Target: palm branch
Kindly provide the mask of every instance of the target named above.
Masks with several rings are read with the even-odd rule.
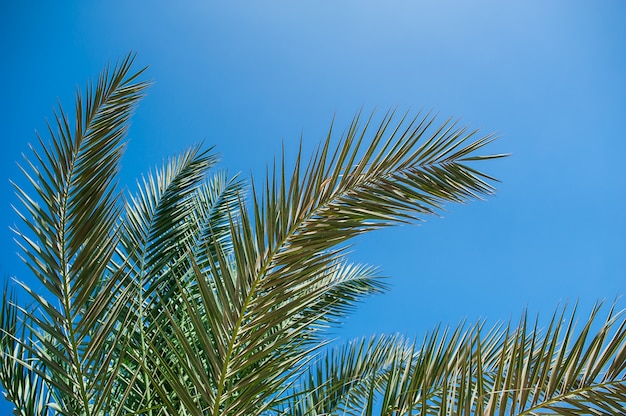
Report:
[[[324,351],[277,411],[292,415],[326,415],[335,414],[358,415],[548,415],[613,415],[626,413],[626,326],[622,314],[610,309],[603,320],[597,305],[579,330],[575,329],[575,310],[567,316],[565,308],[556,311],[546,328],[540,329],[538,320],[531,324],[525,313],[518,324],[497,325],[486,331],[484,321],[468,327],[463,323],[455,328],[442,327],[425,336],[421,343],[389,337],[366,340],[355,340],[342,346]]]
[[[115,301],[124,302],[124,292],[118,296],[118,280],[108,275],[107,268],[118,243],[119,196],[114,187],[117,168],[124,146],[123,138],[128,128],[128,121],[147,84],[135,81],[142,71],[131,75],[133,56],[128,56],[115,67],[104,71],[95,85],[89,85],[84,95],[77,94],[74,127],[62,107],[55,115],[55,124],[48,127],[52,143],[46,145],[40,137],[41,151],[32,149],[33,159],[27,159],[23,171],[35,192],[32,198],[23,188],[15,186],[23,207],[19,213],[27,227],[25,231],[17,229],[26,263],[54,300],[50,302],[46,297],[22,284],[38,306],[37,312],[27,314],[32,337],[20,343],[23,349],[33,356],[41,371],[33,364],[30,368],[43,378],[64,413],[88,415],[99,412],[106,402],[111,385],[106,382],[108,368],[115,364],[110,345],[120,338],[114,334],[120,329],[112,323],[126,320],[120,314],[121,308],[114,307]]]

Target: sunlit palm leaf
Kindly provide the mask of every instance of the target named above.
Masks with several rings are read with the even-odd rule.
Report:
[[[626,409],[626,366],[624,354],[626,347],[626,332],[623,319],[610,312],[604,322],[600,322],[595,308],[590,317],[579,332],[573,329],[575,314],[564,320],[563,312],[557,313],[545,332],[536,326],[528,329],[526,315],[517,328],[495,328],[484,336],[481,324],[461,333],[460,326],[450,339],[436,330],[424,343],[411,358],[399,360],[390,366],[383,382],[385,391],[381,415],[435,414],[440,415],[529,415],[552,414],[572,415],[589,414],[622,414]]]
[[[158,321],[170,299],[176,299],[178,273],[191,265],[186,261],[189,251],[205,257],[213,252],[206,240],[217,241],[222,249],[229,247],[230,218],[237,215],[242,183],[234,179],[229,179],[222,172],[206,178],[206,171],[212,165],[214,158],[198,153],[198,147],[171,161],[164,168],[146,177],[136,196],[131,197],[127,211],[121,248],[119,252],[122,261],[121,268],[131,268],[127,273],[136,286],[136,294],[132,308],[137,316],[136,332],[132,343],[135,356],[124,367],[124,372],[133,373],[146,364],[147,358],[146,342],[163,347],[175,333],[171,327],[154,329],[154,322]],[[158,394],[145,371],[149,373],[154,370],[144,369],[143,375],[132,380],[134,385],[121,383],[118,388],[133,389],[126,401],[137,403],[135,408],[166,406],[162,401],[157,400]],[[176,317],[176,326],[184,319],[179,310],[173,312],[172,320]],[[167,379],[161,379],[158,383],[170,389]],[[191,291],[196,285],[194,281],[188,281]],[[168,396],[165,400],[174,400],[175,396]]]
[[[66,398],[64,412],[74,414],[97,412],[106,399],[107,392],[102,390],[102,377],[112,358],[109,352],[110,330],[118,317],[106,318],[117,284],[115,279],[106,280],[108,266],[117,244],[117,224],[119,216],[119,198],[114,189],[117,168],[122,152],[129,119],[147,84],[134,82],[141,72],[130,73],[133,57],[129,56],[112,70],[105,70],[94,86],[89,86],[84,97],[77,95],[74,129],[61,108],[55,118],[56,127],[48,126],[52,144],[46,145],[41,138],[41,151],[33,150],[33,163],[27,159],[28,168],[23,169],[36,193],[36,198],[31,198],[24,189],[15,186],[24,208],[20,214],[29,231],[18,231],[27,264],[56,300],[55,304],[48,303],[42,295],[29,290],[41,310],[28,318],[38,329],[31,334],[37,338],[37,348],[24,344],[47,371],[55,373],[46,380],[54,385],[55,393]],[[86,308],[98,304],[96,310]]]
[[[45,384],[43,379],[38,373],[39,362],[28,349],[23,346],[24,341],[30,339],[30,331],[26,325],[20,324],[18,316],[19,312],[14,294],[5,286],[3,294],[3,302],[0,308],[0,381],[6,390],[5,398],[16,405],[16,415],[27,416],[47,416],[51,407],[50,391]]]
[[[462,325],[453,330],[439,329],[426,336],[420,344],[384,337],[366,342],[362,340],[348,343],[341,348],[325,351],[298,384],[299,388],[286,397],[287,404],[276,410],[281,414],[340,415],[504,415],[534,415],[551,414],[568,415],[595,414],[610,415],[623,414],[626,408],[626,337],[624,319],[611,311],[603,322],[598,316],[599,308],[595,308],[581,330],[574,330],[575,313],[563,320],[565,311],[557,312],[544,332],[535,325],[529,329],[525,314],[518,327],[498,325],[486,332],[482,323],[468,328]]]
[[[133,276],[141,281],[141,284],[152,279],[150,272],[154,271],[157,277],[170,262],[180,257],[180,247],[175,246],[186,237],[187,233],[185,218],[189,215],[188,200],[204,178],[208,169],[215,163],[216,158],[200,151],[199,146],[189,150],[177,158],[171,160],[159,170],[145,177],[136,195],[130,196],[123,222],[123,236],[120,247],[120,254],[128,267],[134,267]]]
[[[277,410],[280,414],[291,415],[360,415],[366,410],[370,396],[378,393],[381,377],[395,359],[407,359],[413,352],[411,344],[398,336],[382,336],[377,338],[354,340],[342,346],[326,350],[316,359],[309,370],[295,383],[296,387],[286,399],[285,404],[278,402],[281,406]]]
[[[339,298],[338,302],[329,302],[334,277],[341,281],[334,269],[343,255],[343,247],[334,248],[356,234],[398,221],[406,221],[422,213],[433,213],[445,201],[462,201],[493,190],[485,180],[490,178],[461,164],[462,159],[491,140],[487,137],[464,145],[471,135],[445,125],[429,134],[431,119],[417,119],[405,126],[401,123],[389,131],[390,117],[384,119],[374,136],[371,146],[361,149],[361,145],[369,129],[359,129],[357,120],[335,151],[330,151],[330,135],[302,175],[299,157],[295,170],[288,181],[282,163],[278,175],[268,178],[262,191],[263,199],[253,196],[252,213],[242,208],[240,220],[231,219],[232,253],[216,250],[217,257],[209,260],[209,267],[201,263],[188,279],[206,282],[202,304],[197,310],[191,294],[183,294],[189,316],[197,316],[208,310],[220,317],[220,322],[210,323],[212,340],[204,344],[205,368],[195,369],[199,378],[202,371],[210,372],[211,388],[205,393],[213,414],[236,414],[253,405],[258,408],[297,373],[294,369],[318,346],[313,343],[317,328],[345,313],[346,307],[374,289],[361,284],[347,285],[334,293]],[[174,325],[174,311],[170,311],[163,325]],[[194,345],[182,332],[179,343]],[[201,330],[201,321],[197,318],[194,331]]]

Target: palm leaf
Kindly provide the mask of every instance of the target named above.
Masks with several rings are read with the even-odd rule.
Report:
[[[44,379],[40,374],[41,370],[37,359],[28,348],[24,348],[23,341],[31,338],[29,325],[20,324],[19,318],[20,312],[14,292],[8,289],[8,283],[3,290],[3,302],[0,308],[0,381],[6,389],[5,398],[15,405],[15,414],[22,416],[47,416],[54,407],[51,402],[51,392],[45,384]]]
[[[184,260],[180,270],[170,270],[179,286],[174,302],[158,301],[159,315],[152,330],[162,335],[173,334],[168,344],[154,344],[150,346],[154,381],[162,377],[171,382],[183,402],[193,407],[200,406],[213,414],[238,414],[254,408],[256,413],[267,409],[272,397],[295,379],[320,343],[319,329],[343,316],[363,296],[380,290],[381,284],[371,277],[346,279],[342,243],[354,235],[399,221],[403,222],[436,212],[444,201],[464,201],[492,191],[487,176],[462,164],[470,153],[490,142],[490,136],[465,144],[473,134],[446,124],[436,130],[431,129],[432,119],[424,118],[390,128],[391,116],[385,118],[374,134],[371,146],[361,149],[369,128],[360,129],[356,119],[334,152],[330,151],[330,134],[302,175],[300,157],[288,182],[283,161],[276,175],[268,176],[262,191],[263,199],[253,193],[251,213],[240,201],[241,216],[229,218],[232,245],[225,249],[215,237],[207,241],[215,255],[200,258],[191,252],[191,269]],[[189,382],[181,382],[171,369],[186,368]],[[166,328],[188,328],[173,333]],[[189,361],[189,353],[199,359]]]
[[[450,415],[464,414],[469,415],[541,415],[622,414],[626,409],[626,364],[624,354],[626,347],[626,324],[621,316],[610,311],[604,321],[599,320],[597,306],[580,331],[574,331],[575,311],[568,318],[564,317],[565,310],[556,312],[546,331],[540,330],[537,323],[529,329],[526,314],[517,328],[497,326],[483,336],[483,325],[479,324],[467,330],[458,327],[449,340],[446,332],[434,331],[410,359],[403,358],[393,363],[386,371],[381,415],[425,414]]]
[[[348,415],[361,415],[368,405],[368,398],[382,387],[379,384],[385,372],[398,355],[406,359],[413,353],[411,343],[396,335],[353,340],[343,345],[323,350],[285,398],[284,403],[277,401],[276,410],[279,414],[292,415],[331,415],[335,414]]]
[[[161,299],[169,299],[176,284],[172,279],[173,273],[170,268],[181,261],[190,249],[202,249],[204,240],[209,234],[225,244],[224,216],[232,206],[241,187],[241,182],[227,179],[223,172],[206,179],[206,172],[214,163],[215,157],[200,152],[196,146],[177,158],[171,160],[161,169],[145,177],[137,193],[129,198],[118,252],[121,262],[117,267],[125,270],[124,274],[128,275],[134,286],[135,297],[129,307],[136,315],[132,345],[134,350],[141,353],[125,363],[124,372],[133,374],[140,369],[147,358],[146,339],[156,335],[148,329],[154,316],[162,310]],[[125,405],[136,408],[155,407],[157,397],[147,375],[143,374],[129,383],[120,383],[117,388],[127,392]],[[172,331],[166,331],[153,341],[158,344],[158,339],[169,338]]]
[[[27,289],[40,309],[27,317],[37,329],[31,333],[39,344],[22,343],[39,360],[56,395],[64,397],[64,412],[74,414],[97,412],[106,399],[107,392],[102,390],[99,368],[107,368],[112,358],[109,353],[111,324],[119,317],[104,317],[116,308],[109,308],[118,285],[115,279],[106,279],[108,265],[117,244],[117,224],[119,216],[119,197],[114,188],[117,168],[124,147],[123,140],[128,128],[128,121],[147,84],[134,82],[141,72],[130,73],[133,56],[129,56],[113,69],[106,69],[100,76],[96,84],[87,88],[84,99],[77,93],[74,129],[62,108],[55,115],[55,127],[49,125],[51,143],[47,146],[40,137],[41,151],[33,150],[33,161],[26,159],[27,167],[22,169],[33,187],[36,197],[30,197],[24,189],[15,185],[24,210],[19,212],[29,232],[17,230],[27,265],[58,302],[58,306],[48,302],[41,294]],[[96,312],[87,310],[89,305],[100,305]]]
[[[542,415],[623,414],[626,408],[626,324],[621,313],[615,314],[611,308],[604,320],[599,316],[600,307],[596,307],[580,330],[575,331],[576,310],[567,318],[564,309],[556,312],[544,331],[539,328],[537,322],[530,328],[526,313],[517,327],[510,325],[497,325],[486,332],[483,322],[467,328],[464,323],[453,329],[440,328],[425,336],[421,344],[391,337],[354,341],[322,352],[306,373],[275,410],[278,414],[317,415],[430,415]]]
[[[445,201],[459,202],[492,191],[487,176],[465,167],[460,161],[492,139],[487,137],[465,144],[472,135],[446,124],[432,131],[433,120],[427,117],[391,126],[391,116],[387,116],[376,130],[369,146],[362,146],[369,131],[369,120],[361,130],[357,118],[335,150],[330,150],[331,136],[323,143],[302,174],[299,157],[290,180],[286,181],[284,161],[277,176],[268,177],[262,191],[263,199],[253,196],[253,212],[242,211],[242,226],[234,233],[235,259],[240,289],[231,320],[235,324],[227,352],[222,365],[223,370],[218,387],[218,400],[223,393],[229,396],[240,389],[246,391],[219,410],[225,412],[263,396],[268,387],[275,386],[258,375],[253,380],[247,379],[239,384],[233,382],[231,376],[237,363],[250,365],[249,357],[258,357],[271,363],[261,367],[285,376],[272,380],[276,387],[285,382],[290,373],[285,363],[298,362],[309,355],[307,339],[313,329],[331,315],[327,311],[308,323],[292,319],[324,299],[308,296],[327,276],[342,254],[341,244],[357,234],[394,223],[417,219],[424,214],[432,214]],[[271,343],[245,342],[251,332],[259,340],[263,339],[258,330],[264,331]],[[265,316],[275,316],[274,324],[258,327]],[[226,378],[230,392],[226,392]],[[284,311],[278,316],[274,311]]]
[[[300,415],[353,414],[529,414],[620,414],[626,412],[626,321],[612,309],[602,321],[597,307],[577,331],[575,315],[557,311],[545,331],[524,315],[519,325],[499,325],[487,331],[484,324],[437,329],[418,343],[394,336],[358,340],[336,348],[328,348],[330,331],[366,296],[383,291],[386,285],[373,267],[352,264],[346,259],[347,243],[357,235],[394,224],[418,221],[440,212],[449,201],[463,203],[493,193],[493,178],[471,167],[472,162],[502,155],[477,155],[491,140],[448,121],[438,124],[432,116],[401,117],[397,123],[392,112],[377,123],[357,117],[336,144],[331,130],[307,164],[300,153],[290,174],[284,156],[247,199],[241,182],[222,173],[206,175],[217,158],[195,146],[143,178],[136,193],[124,200],[115,188],[115,179],[131,112],[147,86],[130,71],[133,59],[130,55],[77,99],[74,127],[62,109],[56,114],[49,145],[40,138],[41,150],[35,150],[23,169],[35,194],[16,186],[26,230],[17,232],[26,262],[50,296],[19,283],[34,301],[34,308],[18,308],[14,296],[5,289],[2,310],[0,381],[20,414],[205,415],[295,414]]]

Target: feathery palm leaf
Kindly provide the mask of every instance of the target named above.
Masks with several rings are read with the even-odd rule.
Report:
[[[489,136],[466,144],[473,134],[446,125],[431,130],[432,119],[424,118],[390,128],[391,115],[385,118],[374,134],[371,145],[361,149],[369,128],[360,129],[357,118],[335,151],[331,151],[331,133],[302,175],[298,156],[295,170],[287,181],[283,160],[277,175],[267,177],[260,200],[254,193],[251,212],[242,206],[240,218],[231,221],[232,252],[218,249],[215,257],[203,263],[194,258],[195,270],[186,269],[175,281],[197,281],[202,296],[182,290],[176,298],[182,299],[194,330],[179,333],[175,345],[203,359],[194,370],[198,380],[192,384],[206,386],[202,393],[186,400],[190,404],[203,395],[212,414],[237,414],[255,403],[263,410],[266,400],[289,381],[320,343],[319,328],[345,314],[351,304],[368,294],[380,291],[381,284],[370,278],[345,278],[346,268],[341,244],[354,235],[399,221],[406,221],[423,214],[432,214],[446,201],[456,202],[490,193],[489,177],[462,164],[470,153],[491,141]],[[155,344],[150,357],[162,357],[154,366],[160,368],[176,368],[187,363],[172,364],[171,344],[167,350]],[[189,341],[188,336],[202,330],[205,315],[220,317],[210,324],[209,337],[202,343]],[[181,306],[175,303],[163,316],[163,327],[180,325],[176,311]],[[189,387],[182,384],[176,389],[181,395],[188,395]],[[441,184],[433,185],[433,172],[438,172]],[[187,355],[181,351],[177,355],[186,361]],[[431,193],[429,187],[439,190]]]
[[[410,360],[399,367],[411,369],[386,386],[387,391],[394,391],[382,405],[393,415],[415,414],[520,415],[558,414],[622,414],[626,409],[626,368],[622,351],[626,348],[626,334],[623,320],[611,310],[603,323],[598,317],[599,308],[595,308],[581,331],[574,331],[574,313],[568,318],[564,317],[565,310],[555,314],[545,333],[536,324],[529,330],[526,314],[517,328],[495,328],[483,337],[482,325],[475,326],[456,342],[447,342],[444,337],[422,349]],[[431,340],[437,338],[439,334],[433,333]],[[599,326],[596,331],[590,329]],[[436,349],[430,345],[439,345]]]
[[[309,345],[318,343],[319,339],[313,336],[317,327],[332,315],[327,308],[313,319],[307,312],[314,309],[327,298],[315,295],[315,289],[324,281],[329,287],[327,277],[342,257],[342,244],[349,238],[368,230],[434,213],[444,201],[460,201],[493,191],[486,181],[489,177],[464,166],[461,161],[471,152],[490,142],[490,136],[466,143],[473,135],[447,125],[431,130],[433,119],[425,117],[392,126],[391,114],[376,128],[371,139],[367,140],[370,121],[361,129],[357,118],[335,150],[331,150],[331,133],[301,174],[300,156],[289,180],[285,176],[284,160],[278,174],[267,178],[261,199],[254,194],[252,213],[242,210],[241,226],[233,232],[234,254],[238,280],[241,285],[231,320],[235,324],[222,366],[218,395],[237,396],[237,400],[226,400],[224,407],[218,402],[213,414],[232,409],[266,395],[267,387],[271,392],[287,381],[293,363],[300,362],[311,354]],[[282,375],[272,380],[275,388],[257,372],[254,378],[245,377],[238,383],[232,377],[239,362],[251,367],[251,357],[259,361],[258,366]],[[429,192],[433,170],[438,170],[442,179],[437,193]],[[342,291],[342,295],[354,296],[357,291]],[[248,342],[249,333],[255,333],[255,342]],[[238,390],[245,391],[246,396],[235,394]]]
[[[184,262],[189,250],[207,255],[213,255],[204,242],[210,236],[223,247],[228,247],[228,213],[236,216],[236,204],[243,184],[235,179],[228,179],[224,173],[215,174],[208,181],[204,175],[215,159],[198,154],[198,148],[194,148],[177,159],[171,161],[166,167],[145,179],[136,196],[131,197],[127,210],[120,255],[124,268],[131,264],[132,272],[127,272],[134,280],[136,295],[133,305],[128,306],[136,311],[137,324],[134,342],[135,351],[141,351],[140,355],[134,357],[135,363],[126,363],[126,371],[134,372],[130,368],[139,369],[147,359],[146,341],[148,337],[156,344],[162,344],[172,336],[171,331],[156,332],[150,329],[153,320],[173,296],[172,291],[176,290],[178,283],[174,279],[173,267],[177,270],[190,265]],[[134,380],[135,400],[151,402],[157,395],[151,398],[152,388],[145,373],[139,380]],[[195,282],[187,282],[193,287]],[[167,384],[161,379],[160,384]]]
[[[108,348],[112,329],[110,323],[124,318],[105,316],[117,310],[108,307],[117,291],[116,279],[106,279],[107,267],[117,245],[117,224],[120,212],[117,195],[113,187],[118,164],[123,150],[123,139],[128,127],[128,121],[147,84],[133,81],[142,73],[130,74],[133,57],[129,56],[113,69],[104,71],[96,85],[88,87],[84,98],[77,94],[75,125],[72,130],[68,117],[61,108],[55,117],[56,127],[48,126],[52,142],[48,147],[40,137],[42,153],[33,149],[35,163],[26,159],[30,170],[22,168],[36,193],[36,198],[31,198],[23,188],[15,187],[26,211],[20,214],[30,232],[16,231],[20,238],[27,265],[55,299],[56,305],[50,303],[40,294],[28,289],[43,314],[30,314],[31,324],[43,331],[31,331],[38,343],[22,343],[22,347],[35,356],[46,370],[46,381],[64,398],[64,412],[71,414],[91,414],[103,406],[108,392],[102,388],[103,370],[111,364],[112,357]]]
[[[518,327],[497,325],[485,334],[483,322],[466,329],[463,323],[453,330],[439,329],[424,338],[422,344],[392,341],[389,337],[351,342],[340,348],[325,350],[288,398],[288,405],[283,405],[282,414],[313,415],[431,415],[542,415],[623,414],[626,410],[626,330],[623,318],[611,310],[603,322],[596,307],[579,332],[574,329],[575,314],[565,317],[565,310],[556,313],[544,332],[536,324],[529,329],[527,315],[523,316]]]
[[[47,416],[49,412],[50,392],[39,373],[41,371],[37,360],[29,350],[24,348],[21,341],[31,337],[29,326],[20,323],[18,319],[19,311],[14,293],[6,285],[3,294],[3,303],[0,307],[0,319],[2,331],[0,333],[0,350],[2,354],[0,365],[0,382],[6,387],[5,398],[16,404],[17,414],[21,416]]]

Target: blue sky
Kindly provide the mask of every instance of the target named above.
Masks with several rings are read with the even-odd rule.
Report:
[[[486,201],[448,207],[442,218],[432,218],[424,225],[396,227],[365,236],[354,247],[353,260],[378,265],[393,287],[390,292],[365,302],[337,335],[344,337],[395,332],[419,336],[440,322],[453,325],[465,318],[495,321],[518,317],[524,308],[549,316],[558,304],[579,299],[585,312],[596,301],[626,295],[626,15],[626,4],[622,1],[382,1],[187,1],[176,6],[164,1],[57,2],[53,3],[5,0],[0,6],[0,138],[3,148],[0,165],[0,275],[29,280],[8,227],[18,221],[9,204],[17,203],[8,179],[21,180],[16,163],[36,139],[34,129],[43,133],[58,99],[69,110],[76,89],[95,77],[104,65],[136,50],[138,66],[151,65],[145,76],[155,82],[137,110],[130,132],[130,143],[123,162],[122,184],[132,185],[136,176],[198,141],[216,147],[228,172],[261,175],[285,142],[287,154],[295,155],[301,134],[305,149],[311,150],[326,133],[333,118],[340,132],[359,110],[437,111],[443,120],[452,116],[484,133],[496,132],[501,138],[489,148],[494,152],[512,152],[512,157],[480,165],[501,180],[497,195]]]

